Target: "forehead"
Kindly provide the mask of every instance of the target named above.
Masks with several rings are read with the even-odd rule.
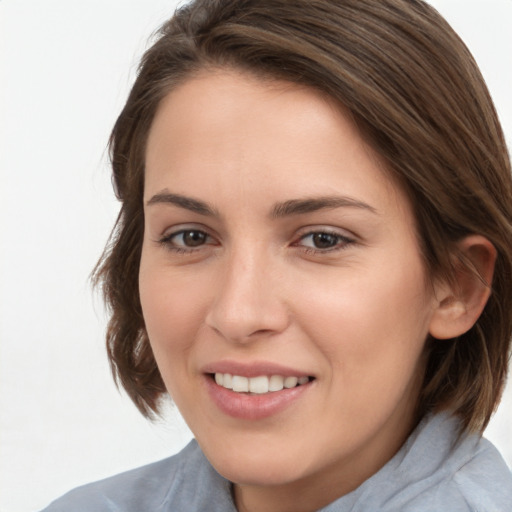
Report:
[[[166,96],[159,107],[149,134],[146,152],[146,198],[164,189],[189,195],[191,186],[195,194],[213,196],[220,202],[225,198],[233,201],[235,191],[244,198],[260,195],[271,201],[314,195],[329,195],[341,193],[354,196],[362,194],[376,203],[396,201],[402,206],[406,198],[367,143],[342,107],[315,89],[279,80],[263,80],[238,71],[216,70],[197,75],[177,87]]]

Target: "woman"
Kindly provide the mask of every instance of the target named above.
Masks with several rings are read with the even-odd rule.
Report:
[[[169,393],[197,439],[175,457],[71,492],[46,510],[371,511],[506,510],[512,500],[512,475],[494,447],[480,436],[500,398],[506,374],[512,327],[512,185],[509,159],[499,123],[481,75],[465,46],[433,9],[419,0],[300,0],[198,0],[177,11],[143,59],[135,85],[112,133],[111,146],[114,180],[122,208],[113,238],[95,273],[112,312],[107,338],[113,371],[142,413],[150,417]]]

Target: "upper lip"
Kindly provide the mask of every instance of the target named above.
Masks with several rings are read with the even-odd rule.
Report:
[[[312,376],[310,373],[269,361],[265,361],[243,362],[231,360],[220,360],[222,361],[213,362],[205,365],[201,368],[201,372],[206,374],[225,373],[251,378],[251,377],[279,375],[285,377],[291,376],[300,377],[307,377]]]

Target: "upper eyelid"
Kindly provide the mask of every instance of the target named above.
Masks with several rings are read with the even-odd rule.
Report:
[[[194,223],[184,223],[165,228],[159,238],[166,238],[171,236],[176,235],[185,231],[198,231],[203,232],[209,236],[213,237],[217,237],[215,231],[206,226],[202,224]]]
[[[352,244],[356,242],[356,238],[338,233],[323,231],[313,231],[305,234],[297,238],[295,242],[291,245],[299,246],[301,241],[307,238],[316,234],[320,234],[320,233],[329,235],[339,239],[337,244],[331,248],[333,248],[337,245],[343,245]],[[318,249],[319,251],[323,251],[323,249]]]
[[[168,233],[161,236],[159,240],[161,242],[170,242],[176,237],[190,231],[195,231],[206,234],[206,240],[210,239],[211,240],[215,240],[215,239],[211,234],[204,230],[197,229],[191,228],[183,228],[185,229],[181,229],[174,231],[172,231]]]
[[[316,231],[311,231],[301,234],[298,238],[299,240],[311,236],[318,234],[324,234],[328,235],[342,239],[348,240],[348,239],[352,240],[356,238],[355,237],[347,234],[334,231],[324,230],[320,230]]]
[[[359,236],[351,230],[336,226],[320,225],[308,225],[300,227],[291,237],[292,244],[309,235],[312,235],[318,233],[325,233],[347,239],[354,240],[358,240]],[[217,231],[200,223],[184,223],[168,227],[158,236],[158,240],[163,241],[161,240],[169,239],[181,233],[188,231],[197,231],[205,233],[209,237],[219,240],[221,238]]]
[[[313,225],[309,226],[306,226],[297,230],[297,237],[300,238],[313,234],[320,233],[325,233],[346,238],[355,239],[359,238],[357,234],[352,231],[345,228],[331,226],[321,225]]]
[[[209,246],[215,245],[215,238],[204,229],[190,228],[184,228],[173,230],[164,234],[156,239],[155,241],[158,245],[175,254],[188,254],[201,253]],[[187,232],[188,231],[197,231],[205,234],[206,236],[205,242],[195,246],[196,245],[189,246],[185,244],[180,244],[175,242],[174,238]]]
[[[183,252],[190,253],[199,251],[203,249],[207,246],[215,245],[217,238],[210,233],[207,229],[190,226],[182,225],[182,227],[175,226],[175,227],[166,229],[161,235],[157,236],[154,240],[156,244],[166,248],[167,250],[171,250],[175,252]],[[183,234],[188,231],[195,231],[203,233],[206,235],[205,243],[195,246],[189,246],[182,244],[178,244],[173,238]]]
[[[213,237],[207,232],[203,230],[195,229],[190,229],[184,228],[186,229],[182,229],[168,233],[163,235],[162,239],[170,239],[179,235],[192,231],[203,233],[208,237],[211,238]]]
[[[308,252],[313,252],[323,254],[337,251],[359,243],[360,239],[356,234],[349,230],[337,227],[323,225],[325,226],[308,226],[304,229],[300,229],[291,244],[292,246],[303,249]],[[338,238],[337,243],[331,247],[327,248],[318,248],[310,247],[302,241],[316,234],[321,234],[321,233],[336,237]]]

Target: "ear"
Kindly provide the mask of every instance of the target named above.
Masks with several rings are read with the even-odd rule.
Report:
[[[429,332],[432,337],[439,339],[449,339],[462,335],[473,327],[483,310],[491,293],[491,286],[497,253],[493,244],[483,236],[477,235],[470,235],[460,241],[457,245],[457,254],[453,256],[458,259],[454,277],[452,282],[439,282],[434,285],[435,297],[435,308],[431,318]]]

